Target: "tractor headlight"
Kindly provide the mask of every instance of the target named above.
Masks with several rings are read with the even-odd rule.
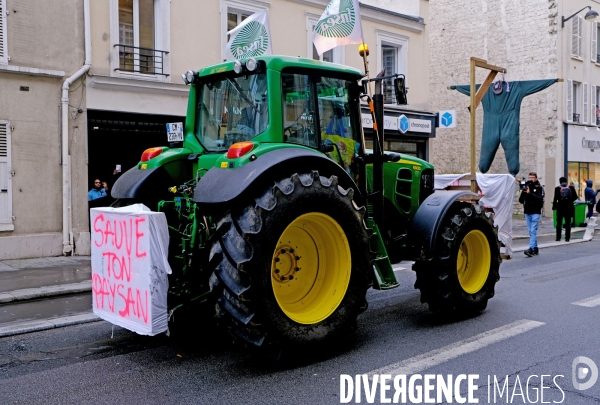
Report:
[[[258,64],[256,60],[257,59],[251,58],[246,61],[246,68],[251,72],[255,71],[258,65]]]
[[[186,72],[186,78],[188,82],[188,84],[190,84],[194,83],[195,76],[195,72],[191,70],[190,70]]]
[[[189,83],[186,76],[186,75],[185,73],[181,75],[183,81],[187,86]]]
[[[240,74],[242,71],[242,64],[239,60],[235,60],[234,62],[233,69],[236,74]]]

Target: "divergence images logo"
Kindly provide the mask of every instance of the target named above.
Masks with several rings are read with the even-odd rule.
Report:
[[[452,123],[452,114],[448,113],[450,112],[446,112],[442,115],[441,120],[441,122],[443,126],[447,127],[451,125]]]
[[[319,21],[315,27],[315,31],[320,35],[324,37],[337,38],[341,38],[349,36],[354,29],[356,19],[356,15],[352,0],[341,0],[339,7],[339,14],[333,14],[326,18]],[[331,2],[326,11],[327,13],[332,3]]]
[[[241,30],[232,42],[230,49],[232,54],[238,59],[246,59],[264,54],[267,51],[269,40],[265,26],[261,23],[257,21],[251,21],[243,28]]]
[[[399,118],[399,128],[402,133],[406,133],[408,131],[409,127],[409,121],[408,119],[405,115],[401,115]]]
[[[578,390],[586,390],[592,387],[596,382],[598,378],[598,368],[594,361],[587,357],[579,356],[573,360],[572,367],[572,379],[574,388]]]

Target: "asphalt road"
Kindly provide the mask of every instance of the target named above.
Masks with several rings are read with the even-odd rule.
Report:
[[[539,257],[527,258],[521,254],[502,264],[500,281],[486,311],[469,319],[448,319],[430,313],[419,301],[419,292],[413,289],[414,274],[407,270],[399,270],[400,288],[385,292],[369,291],[370,308],[359,317],[357,331],[335,345],[293,362],[273,363],[258,354],[230,344],[229,339],[202,324],[188,341],[176,341],[165,336],[144,337],[103,322],[68,327],[0,339],[0,399],[4,404],[337,404],[343,398],[357,404],[355,391],[340,390],[341,375],[348,375],[356,386],[356,375],[367,374],[372,380],[359,378],[361,385],[360,403],[369,403],[364,387],[364,380],[369,384],[382,374],[397,376],[417,374],[451,375],[459,384],[452,403],[468,397],[468,376],[478,388],[472,395],[482,403],[497,403],[542,403],[541,391],[544,403],[587,404],[600,402],[600,381],[587,390],[575,390],[572,380],[572,365],[576,357],[585,356],[600,365],[600,240],[543,250]],[[594,372],[592,366],[577,366],[577,373],[589,373],[577,381],[586,383]],[[392,382],[388,382],[391,387],[384,398],[392,399],[396,391]],[[439,389],[433,388],[434,403],[447,403],[445,396],[435,402]],[[424,380],[417,380],[416,389],[407,391],[416,395]],[[378,388],[372,403],[380,403],[382,399]],[[502,396],[494,388],[494,378],[503,392]],[[406,403],[419,402],[414,398],[406,397]],[[493,385],[488,389],[488,375]]]

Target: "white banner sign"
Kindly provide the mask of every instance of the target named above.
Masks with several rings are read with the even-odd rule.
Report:
[[[409,131],[414,132],[427,133],[431,133],[432,131],[432,121],[430,120],[414,119],[409,119]]]
[[[600,132],[594,128],[590,128],[586,131],[588,127],[569,125],[568,128],[568,162],[579,162],[600,163]]]
[[[455,128],[457,123],[456,111],[454,110],[445,110],[439,112],[439,128]]]
[[[167,260],[169,238],[167,222],[164,213],[152,212],[141,203],[131,206],[120,208],[94,208],[90,210],[92,232],[91,237],[91,256],[93,312],[101,318],[107,321],[143,335],[154,335],[166,331],[168,322],[167,305],[168,280],[166,275],[172,272]]]
[[[232,30],[227,33],[230,37],[230,41],[226,44],[225,55],[226,60],[243,60],[263,55],[272,55],[272,45],[267,10],[263,10],[255,13],[245,19],[242,23]]]
[[[384,116],[384,130],[398,130],[398,121],[397,117]],[[372,118],[371,114],[366,114],[362,114],[362,122],[363,128],[373,128]]]
[[[359,44],[363,42],[363,38],[359,6],[358,0],[331,0],[316,25],[313,34],[313,41],[317,52],[321,55],[336,46],[354,44]]]

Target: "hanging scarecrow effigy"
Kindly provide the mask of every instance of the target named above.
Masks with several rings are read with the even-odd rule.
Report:
[[[543,90],[558,81],[558,79],[515,81],[510,83],[500,79],[486,92],[481,101],[483,106],[484,116],[479,166],[482,173],[488,172],[500,143],[505,152],[509,172],[515,177],[520,168],[519,157],[519,143],[520,109],[522,100],[527,96]],[[449,87],[469,96],[471,92],[470,85],[459,85]],[[475,87],[479,90],[479,84]]]

